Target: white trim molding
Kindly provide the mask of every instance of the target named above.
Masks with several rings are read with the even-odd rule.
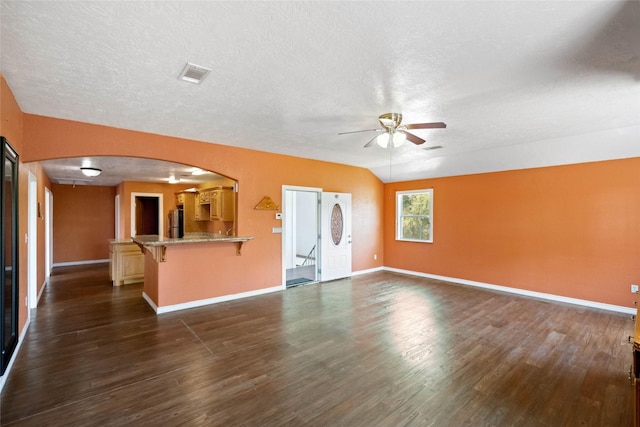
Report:
[[[158,313],[158,307],[148,295],[143,291],[142,296],[145,301],[149,304],[154,311],[154,312]]]
[[[351,273],[351,276],[355,276],[372,273],[382,271],[386,268],[384,267],[377,267],[373,268],[364,270],[355,271]]]
[[[47,278],[43,283],[41,288],[40,291],[37,296],[36,306],[36,308],[39,303],[42,296],[49,282],[49,278]]]
[[[111,261],[108,259],[100,259],[96,260],[77,261],[65,262],[55,263],[54,262],[53,267],[71,266],[83,265],[96,264],[104,263],[108,263]]]
[[[204,306],[239,299],[256,296],[283,290],[284,289],[280,286],[261,289],[235,294],[228,295],[200,300],[192,301],[184,303],[159,307],[155,304],[147,294],[143,292],[143,297],[154,310],[158,314],[162,314],[176,311]]]
[[[453,283],[499,291],[546,300],[571,304],[634,315],[636,314],[637,308],[620,306],[592,301],[527,290],[491,284],[463,279],[406,270],[388,267],[383,267],[385,271],[395,272],[405,274],[444,281]]]

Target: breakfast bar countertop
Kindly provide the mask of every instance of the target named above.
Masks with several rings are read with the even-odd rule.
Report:
[[[133,242],[137,244],[141,249],[146,248],[153,256],[157,262],[166,262],[166,251],[167,247],[179,245],[182,246],[200,243],[234,243],[236,247],[236,255],[241,255],[241,250],[243,243],[253,239],[253,236],[230,236],[220,233],[186,233],[184,237],[180,238],[173,238],[156,235],[139,235],[132,238]]]
[[[236,242],[245,242],[254,238],[251,236],[230,236],[220,233],[186,233],[184,237],[180,238],[173,238],[156,235],[139,235],[132,238],[133,242],[145,246],[162,246],[177,245],[199,243]]]

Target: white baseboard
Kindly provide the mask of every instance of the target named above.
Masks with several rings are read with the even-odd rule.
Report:
[[[354,276],[366,274],[375,272],[382,271],[386,268],[384,267],[378,267],[374,268],[363,270],[356,271],[351,273],[351,276]]]
[[[158,313],[158,308],[157,306],[149,296],[143,291],[142,296],[145,301],[149,304],[154,311],[154,312]]]
[[[394,272],[433,279],[465,285],[483,288],[531,297],[557,302],[567,303],[577,305],[611,311],[635,315],[637,308],[620,306],[592,301],[567,297],[551,294],[491,284],[463,279],[399,269],[384,266],[384,270]]]
[[[150,297],[143,292],[143,297],[154,310],[156,314],[160,314],[208,305],[244,298],[260,295],[283,290],[282,286],[277,286],[236,294],[228,295],[178,304],[167,306],[159,307],[152,301]]]
[[[49,281],[47,278],[43,283],[42,287],[41,287],[40,291],[37,296],[36,301],[36,307],[37,307],[42,296],[47,285],[48,285]]]
[[[76,261],[68,262],[55,263],[51,266],[55,267],[68,266],[86,265],[93,264],[105,263],[109,263],[111,261],[108,259],[99,259],[97,260]]]
[[[16,360],[22,344],[24,341],[26,334],[31,322],[29,317],[28,317],[22,332],[20,335],[15,349],[7,368],[2,376],[0,376],[0,393],[1,393],[6,382],[8,378],[14,362]]]

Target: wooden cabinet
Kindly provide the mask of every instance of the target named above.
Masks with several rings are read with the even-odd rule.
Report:
[[[195,201],[195,219],[199,221],[235,221],[235,192],[233,187],[215,187],[217,188],[203,189],[199,191]]]
[[[206,205],[210,203],[210,196],[211,190],[204,190],[200,192],[199,193],[199,200],[201,205]]]
[[[210,220],[215,221],[233,221],[235,218],[235,194],[232,188],[228,188],[217,188],[210,192]]]
[[[176,204],[178,199],[183,204],[175,206],[181,206],[184,213],[183,219],[184,223],[184,233],[194,233],[207,231],[206,227],[201,223],[196,222],[200,219],[200,195],[193,191],[182,191],[176,194]],[[208,215],[203,219],[208,219]]]
[[[204,219],[201,214],[201,207],[199,195],[195,195],[197,196],[194,199],[195,210],[194,211],[194,217],[196,221],[200,221]]]
[[[140,282],[144,280],[144,255],[139,246],[132,242],[128,241],[110,241],[110,275],[113,282],[113,286],[120,286],[124,284]]]

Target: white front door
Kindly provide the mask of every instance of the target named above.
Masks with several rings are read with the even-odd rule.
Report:
[[[327,281],[351,276],[352,271],[351,236],[351,194],[345,193],[336,193],[322,192],[321,222],[321,258],[320,281]]]

